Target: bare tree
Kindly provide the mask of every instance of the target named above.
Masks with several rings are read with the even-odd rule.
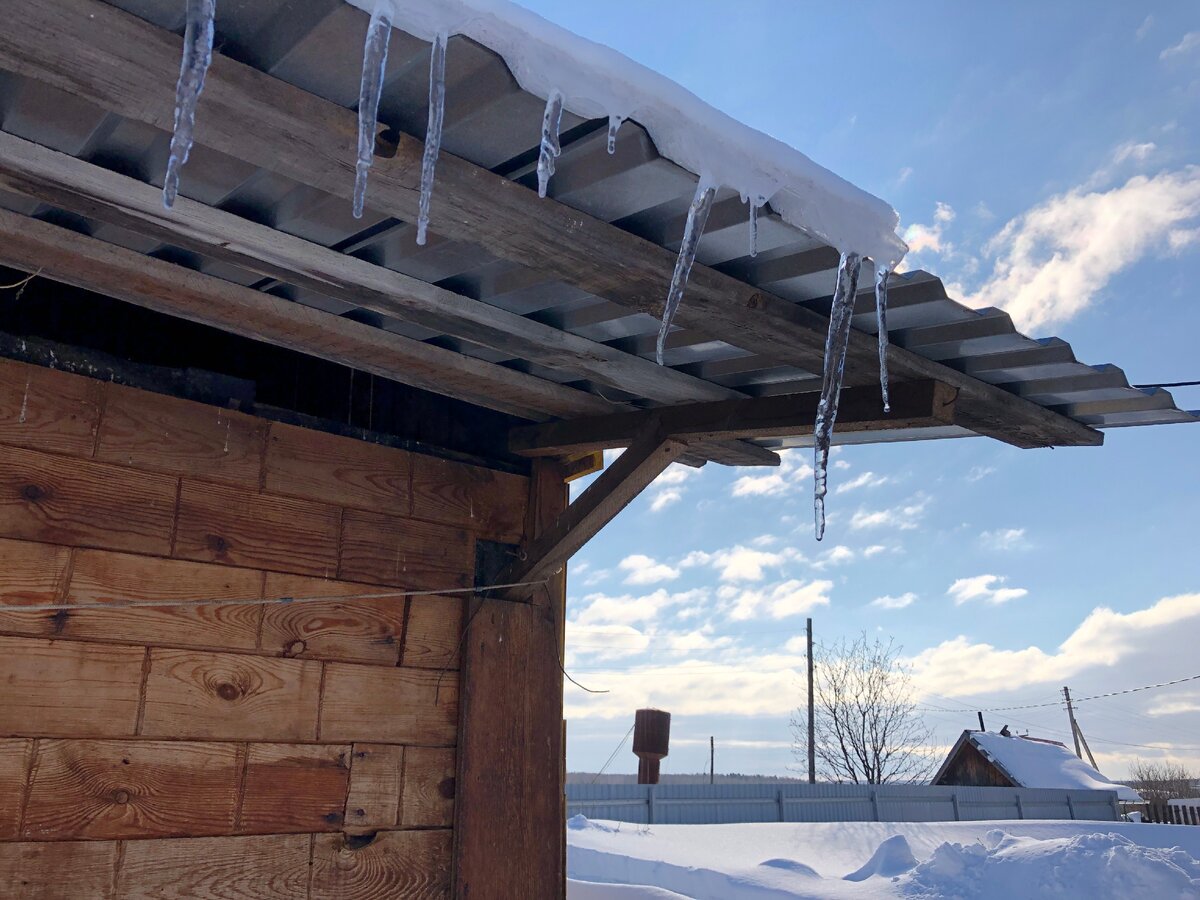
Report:
[[[921,781],[927,778],[938,761],[931,746],[933,736],[915,707],[910,676],[898,663],[900,648],[892,641],[868,640],[865,632],[849,643],[844,639],[832,646],[820,645],[814,649],[815,723],[815,751],[819,777],[828,781],[874,784]],[[792,714],[791,726],[794,738],[793,753],[798,760],[807,760],[807,707]]]
[[[1196,797],[1197,793],[1195,776],[1184,765],[1169,760],[1157,761],[1145,761],[1139,758],[1130,767],[1131,786],[1148,802],[1162,803],[1172,799]]]

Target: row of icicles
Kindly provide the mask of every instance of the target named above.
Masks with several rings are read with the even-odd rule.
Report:
[[[814,510],[816,538],[820,541],[825,531],[824,501],[827,491],[828,458],[841,390],[862,258],[857,252],[842,252],[839,263],[825,351],[822,389],[814,429]],[[216,0],[186,0],[186,25],[176,99],[173,133],[163,189],[163,205],[170,210],[177,195],[181,168],[186,162],[193,142],[196,110],[212,55]],[[391,0],[379,0],[370,19],[365,42],[358,111],[358,134],[353,216],[362,218],[368,175],[374,157],[377,121],[394,10]],[[416,243],[425,246],[436,162],[439,154],[444,116],[447,33],[436,34],[431,49],[428,121],[422,161]],[[656,360],[662,366],[665,342],[685,288],[718,186],[706,177],[701,177],[687,214],[684,232],[664,307],[656,345]],[[545,198],[561,149],[559,133],[564,100],[559,90],[550,91],[543,118],[537,172],[539,197]],[[884,412],[889,412],[886,326],[888,269],[877,263],[875,288],[880,376]],[[765,197],[749,197],[749,253],[757,256],[758,210],[767,202]],[[614,115],[609,120],[607,150],[614,154],[617,134],[623,119]]]

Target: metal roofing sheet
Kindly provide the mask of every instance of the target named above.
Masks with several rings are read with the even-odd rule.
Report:
[[[494,257],[476,244],[439,238],[435,219],[427,246],[416,246],[413,226],[370,209],[357,221],[344,200],[197,144],[183,173],[181,193],[213,206],[644,358],[653,358],[658,319],[608,302],[529,267]],[[950,299],[938,278],[921,271],[893,276],[888,329],[892,342],[1094,427],[1200,421],[1200,414],[1179,410],[1168,391],[1134,389],[1115,365],[1090,366],[1076,361],[1069,345],[1056,338],[1034,340],[1018,333],[1002,309],[972,310]],[[622,126],[615,154],[607,154],[605,124],[568,115],[563,116],[563,151],[549,193],[557,200],[670,249],[677,248],[697,177],[658,155],[648,135],[632,121]],[[217,50],[347,108],[356,106],[365,15],[340,0],[225,0],[218,6]],[[461,37],[449,39],[444,150],[530,186],[534,183],[543,101],[521,90],[498,55]],[[119,117],[37,82],[0,71],[0,127],[10,133],[154,184],[161,184],[170,136],[161,130]],[[700,262],[827,315],[836,273],[837,253],[766,209],[760,217],[758,256],[749,256],[745,206],[735,193],[719,192],[698,253]],[[218,277],[275,292],[302,303],[599,393],[586,381],[295,287],[264,280],[251,271],[169,248],[120,228],[71,219],[101,239],[143,252],[164,255]],[[668,342],[665,364],[729,389],[753,396],[819,389],[818,374],[782,365],[711,337],[676,328]],[[425,132],[429,44],[398,31],[392,38],[380,118],[386,125],[420,136]],[[178,0],[116,0],[112,4],[168,29],[183,31]],[[894,441],[970,435],[963,427],[837,436],[837,441]],[[875,333],[874,296],[867,290],[856,298],[854,328]],[[62,220],[64,215],[18,196],[0,193],[0,206]],[[651,401],[604,389],[607,399],[651,405]],[[761,441],[770,446],[804,445],[801,439]]]

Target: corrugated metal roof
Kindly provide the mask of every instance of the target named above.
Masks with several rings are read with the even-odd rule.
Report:
[[[346,201],[197,144],[183,173],[181,193],[204,203],[644,358],[652,359],[658,320],[563,283],[535,269],[493,256],[477,245],[439,238],[435,218],[427,246],[416,246],[414,226],[371,210],[356,221]],[[942,281],[924,271],[894,276],[890,293],[890,339],[898,345],[1096,428],[1200,421],[1200,414],[1179,410],[1169,391],[1132,389],[1119,367],[1079,363],[1068,344],[1057,338],[1034,340],[1017,332],[1007,314],[997,309],[972,310],[947,297]],[[563,151],[549,190],[554,199],[670,249],[677,249],[697,177],[658,155],[648,135],[632,121],[622,126],[615,155],[607,154],[605,123],[563,114]],[[366,15],[339,0],[224,0],[218,5],[217,50],[344,107],[356,106]],[[521,90],[498,55],[459,36],[448,43],[444,150],[527,185],[534,184],[543,101]],[[35,81],[0,71],[0,125],[10,133],[154,184],[161,184],[169,141],[167,132],[117,116]],[[759,254],[750,258],[745,206],[737,195],[725,190],[717,196],[698,255],[699,262],[827,315],[839,257],[835,251],[766,210],[759,220]],[[819,390],[819,374],[778,364],[723,341],[677,328],[668,342],[665,364],[717,385],[749,396]],[[650,400],[591,385],[578,377],[372,312],[357,311],[346,302],[269,280],[229,264],[175,251],[171,258],[223,279],[283,294],[294,301],[338,314],[354,315],[381,328],[626,402],[653,406]],[[392,36],[380,121],[420,137],[425,128],[429,44],[398,31]],[[119,0],[112,4],[161,26],[182,32],[182,6],[175,0]],[[93,236],[148,254],[170,252],[155,241],[99,222],[83,222]],[[838,441],[889,441],[971,435],[970,430],[954,427],[838,436]],[[22,197],[0,193],[0,204],[21,213],[61,218],[62,214]],[[875,333],[874,296],[864,291],[856,300],[854,328]],[[801,446],[812,439],[760,441],[767,446]]]

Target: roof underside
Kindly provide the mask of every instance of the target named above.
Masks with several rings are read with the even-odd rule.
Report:
[[[373,207],[370,187],[363,219],[352,218],[348,199],[205,146],[205,95],[200,102],[197,143],[182,176],[182,196],[513,314],[619,352],[633,366],[652,360],[658,324],[650,298],[645,312],[574,284],[538,264],[523,264],[483,243],[447,238],[440,229],[437,186],[428,245],[418,248],[410,223]],[[139,232],[4,190],[0,206],[223,279],[588,394],[615,410],[705,400],[819,391],[820,374],[739,343],[739,332],[726,327],[698,328],[684,316],[668,342],[666,372],[645,374],[643,391],[599,382],[590,370],[560,361],[551,367],[523,355],[374,310],[312,288],[188,248],[185,254],[153,234]],[[1132,389],[1119,367],[1079,363],[1066,341],[1025,338],[1002,310],[972,310],[948,298],[940,280],[923,271],[893,277],[888,324],[901,368],[895,377],[905,381],[903,350],[940,365],[933,372],[960,373],[1092,428],[1197,421],[1197,415],[1179,410],[1168,391]],[[622,126],[615,155],[607,154],[605,123],[563,114],[563,151],[549,189],[552,200],[671,251],[676,251],[697,177],[658,155],[648,135],[632,121]],[[356,108],[366,15],[339,0],[224,0],[218,5],[217,46],[219,53],[347,109]],[[0,125],[4,132],[149,184],[161,185],[170,134],[153,123],[116,113],[37,78],[15,73],[0,54]],[[500,56],[463,38],[451,38],[447,56],[447,100],[442,151],[525,186],[536,185],[535,164],[544,101],[519,89]],[[746,208],[735,193],[719,192],[698,255],[698,272],[708,269],[824,317],[830,310],[838,253],[765,209],[759,220],[758,256],[749,257]],[[426,122],[429,45],[397,30],[392,38],[379,120],[399,133],[422,137]],[[176,0],[122,0],[111,3],[163,29],[182,33],[183,5]],[[973,419],[960,425],[835,435],[835,443],[971,436]],[[863,291],[856,301],[855,329],[875,334],[874,296]],[[759,445],[773,448],[806,445],[810,436],[759,439]],[[87,9],[91,0],[68,0],[66,14]],[[166,97],[174,93],[172,77],[155,87]],[[869,383],[862,369],[848,383]]]

